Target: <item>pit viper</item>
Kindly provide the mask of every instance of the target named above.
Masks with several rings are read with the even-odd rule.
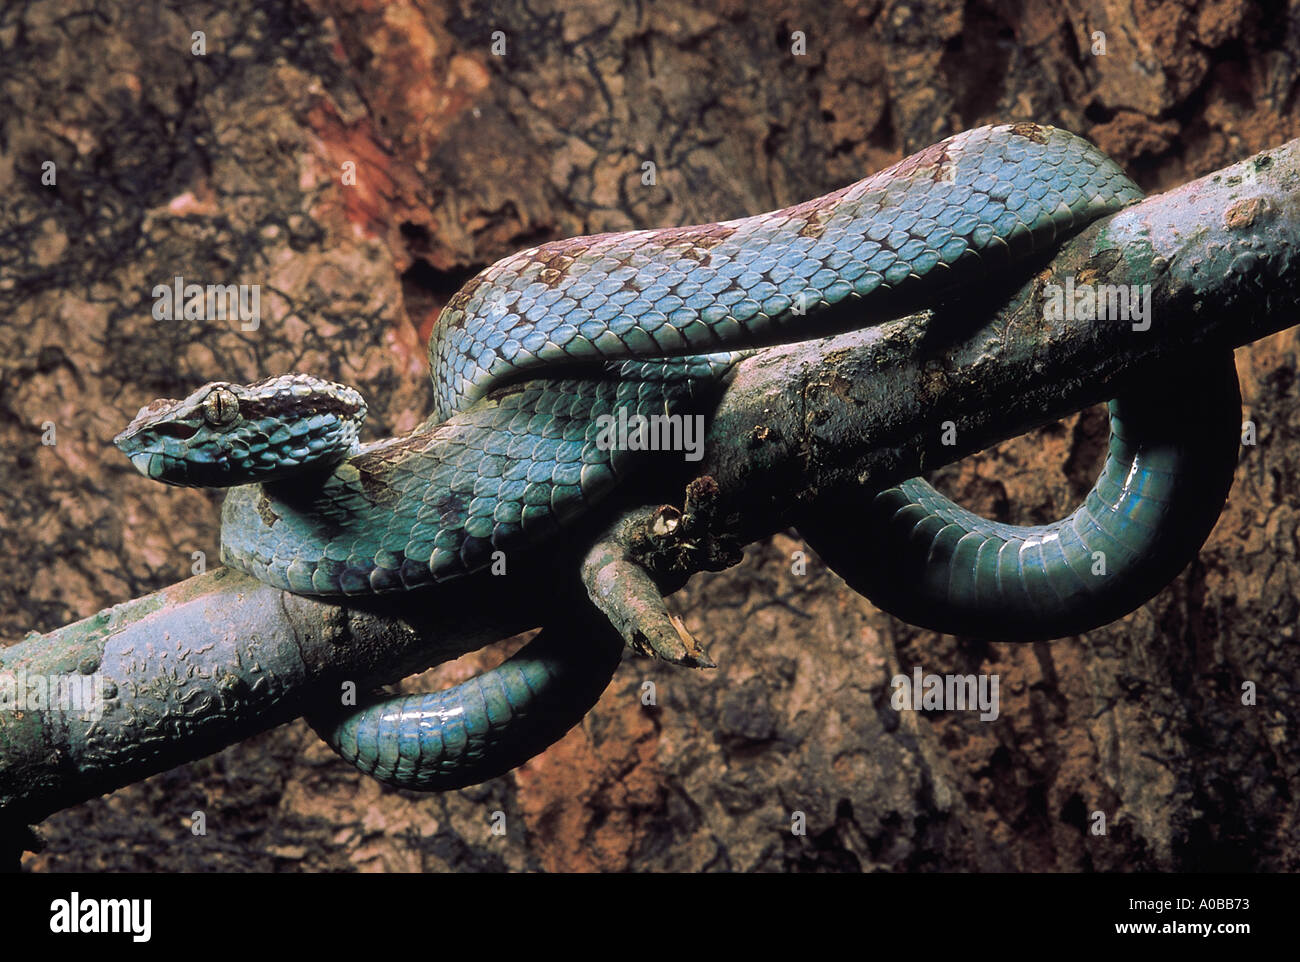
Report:
[[[300,373],[246,385],[213,381],[180,400],[160,399],[145,407],[115,442],[144,476],[176,485],[230,486],[221,517],[223,562],[290,592],[329,597],[370,597],[448,582],[556,540],[628,478],[657,470],[651,455],[601,438],[601,416],[707,414],[735,363],[758,348],[836,334],[954,298],[1053,250],[1063,239],[1143,196],[1116,163],[1087,141],[1050,125],[1016,123],[981,127],[947,138],[871,176],[813,200],[769,213],[703,225],[575,237],[528,248],[488,266],[449,300],[428,341],[435,409],[412,434],[361,444],[357,435],[366,404],[354,389]],[[1214,356],[1152,378],[1110,404],[1111,437],[1105,468],[1079,510],[1053,525],[1023,527],[987,521],[957,506],[918,478],[881,492],[847,495],[799,522],[800,531],[833,568],[880,606],[918,624],[956,633],[1027,639],[1081,631],[1124,614],[1158,592],[1195,554],[1220,512],[1235,463],[1239,400],[1231,357]],[[316,728],[342,757],[390,785],[431,790],[470,784],[519,764],[573,724],[600,693],[619,661],[616,639],[578,658],[557,629],[546,631],[505,665],[446,692],[391,698],[315,717]]]

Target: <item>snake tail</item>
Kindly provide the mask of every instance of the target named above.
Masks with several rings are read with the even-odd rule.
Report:
[[[599,698],[619,665],[625,643],[616,631],[589,618],[547,628],[504,664],[446,690],[398,697],[376,696],[376,700],[360,707],[319,712],[307,718],[317,733],[343,758],[364,773],[394,787],[419,791],[442,791],[465,787],[503,774],[545,750],[581,721]]]
[[[1240,397],[1233,357],[1215,353],[1167,367],[1109,404],[1110,438],[1104,469],[1083,502],[1068,518],[1046,525],[1019,526],[985,520],[950,501],[922,479],[912,479],[878,493],[863,508],[859,494],[839,494],[798,523],[799,532],[831,568],[879,608],[917,626],[953,634],[1002,641],[1044,640],[1085,632],[1129,614],[1164,588],[1196,555],[1221,513],[1237,465],[1240,425]]]

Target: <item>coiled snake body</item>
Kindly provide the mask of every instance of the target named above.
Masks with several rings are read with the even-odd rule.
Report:
[[[599,415],[706,412],[728,370],[751,349],[834,334],[922,306],[1038,252],[1142,195],[1116,164],[1089,143],[1061,129],[1014,123],[966,131],[825,197],[774,212],[714,224],[572,238],[519,252],[488,267],[453,297],[438,319],[428,346],[437,402],[429,420],[409,436],[358,445],[357,428],[366,407],[354,390],[297,374],[244,386],[215,382],[178,401],[156,401],[143,410],[116,442],[145,476],[175,484],[233,486],[223,509],[223,561],[288,591],[325,596],[368,596],[440,583],[482,569],[497,553],[524,551],[546,542],[607,495],[622,476],[645,469],[645,455],[599,443]],[[917,478],[857,503],[836,502],[798,526],[827,562],[880,606],[918,624],[958,633],[1029,639],[1080,631],[1119,617],[1160,590],[1198,549],[1221,509],[1235,460],[1239,402],[1231,358],[1215,357],[1163,378],[1159,385],[1111,403],[1111,446],[1103,473],[1078,512],[1052,526],[1022,527],[992,523],[963,510]],[[616,647],[584,660],[566,660],[563,644],[546,632],[505,666],[447,692],[386,700],[313,722],[340,754],[371,774],[403,787],[445,788],[477,781],[518,764],[581,717],[618,664]],[[579,711],[553,713],[543,707],[584,699]],[[1098,552],[1108,560],[1104,577],[1095,573]]]

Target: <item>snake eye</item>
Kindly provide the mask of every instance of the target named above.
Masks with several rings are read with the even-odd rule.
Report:
[[[204,400],[202,406],[203,414],[208,423],[215,427],[223,427],[233,422],[239,413],[238,399],[232,392],[224,388],[218,388],[210,392]]]

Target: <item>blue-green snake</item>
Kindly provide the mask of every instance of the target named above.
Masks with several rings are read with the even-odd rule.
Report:
[[[655,471],[656,456],[600,442],[600,415],[707,414],[733,365],[754,349],[843,332],[952,298],[1049,251],[1090,222],[1141,198],[1141,191],[1099,149],[1062,129],[1025,123],[980,127],[942,141],[871,177],[795,207],[721,223],[570,238],[522,251],[489,266],[454,296],[439,316],[429,342],[436,410],[413,434],[359,445],[357,431],[366,406],[353,389],[295,373],[244,386],[215,381],[183,399],[153,401],[115,441],[143,475],[176,485],[233,486],[223,508],[222,561],[285,590],[309,595],[365,597],[443,583],[552,541],[630,475]],[[922,626],[999,638],[1041,638],[1085,630],[1124,614],[1159,591],[1195,554],[1222,507],[1235,462],[1239,401],[1231,357],[1214,357],[1145,383],[1110,404],[1112,435],[1105,469],[1082,507],[1062,523],[1029,528],[993,523],[964,511],[917,478],[871,497],[841,496],[798,523],[801,532],[835,570],[880,606]],[[545,633],[505,666],[446,692],[380,701],[312,720],[327,741],[361,769],[401,788],[442,789],[477,781],[520,763],[581,716],[561,706],[594,701],[617,665],[617,649],[604,642],[592,658],[567,658],[557,634]]]

